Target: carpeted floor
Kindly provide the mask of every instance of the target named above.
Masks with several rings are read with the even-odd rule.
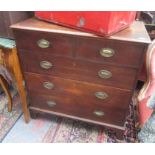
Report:
[[[19,95],[18,97],[17,91],[14,91],[14,89],[11,93],[13,97],[13,105],[12,112],[8,113],[8,100],[5,94],[4,93],[0,94],[0,142],[2,141],[5,136],[6,136],[9,131],[13,126],[17,120],[21,115],[22,113],[21,109]]]
[[[62,118],[54,116],[50,116],[47,118],[43,117],[39,115],[36,119],[31,119],[30,123],[28,124],[24,123],[23,114],[21,117],[21,112],[20,101],[18,95],[15,95],[13,100],[14,102],[13,112],[9,113],[7,111],[7,100],[3,94],[1,97],[0,95],[0,139],[2,143],[38,143],[59,143],[57,142],[66,143],[104,143],[109,142],[107,143],[120,142],[137,142],[136,135],[135,121],[137,118],[136,119],[135,107],[136,102],[133,98],[133,102],[130,105],[130,114],[127,118],[126,124],[125,139],[122,141],[117,140],[114,133],[100,126],[92,125],[80,121],[76,121],[71,119]]]

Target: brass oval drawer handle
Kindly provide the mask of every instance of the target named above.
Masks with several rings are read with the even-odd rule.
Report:
[[[50,82],[44,82],[43,85],[44,88],[49,89],[49,90],[54,88],[54,84]]]
[[[109,48],[102,48],[100,51],[100,55],[104,57],[112,57],[115,53],[115,51],[113,49]]]
[[[95,112],[94,110],[94,115],[99,116],[97,117],[101,117],[105,115],[105,113],[103,111],[97,110]]]
[[[95,94],[96,98],[104,100],[105,99],[109,97],[107,93],[103,92],[96,92]]]
[[[50,42],[44,39],[39,40],[37,41],[37,45],[41,48],[48,48],[50,46]]]
[[[107,79],[112,77],[112,73],[110,71],[106,70],[100,70],[98,73],[99,77],[105,79]]]
[[[53,64],[51,62],[47,61],[41,61],[40,63],[40,67],[44,69],[49,69],[53,67]]]
[[[56,102],[52,101],[48,101],[46,102],[49,107],[53,107],[56,106]]]

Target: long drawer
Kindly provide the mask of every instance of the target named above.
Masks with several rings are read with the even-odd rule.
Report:
[[[47,110],[53,112],[57,112],[63,114],[65,114],[78,117],[92,120],[115,125],[122,126],[124,125],[126,113],[127,111],[123,109],[115,108],[104,107],[100,105],[89,105],[89,108],[87,104],[87,101],[82,103],[80,99],[79,101],[79,97],[73,97],[65,95],[53,95],[55,96],[50,95],[46,95],[36,92],[30,92],[29,90],[30,103],[30,107],[33,107],[38,108],[42,110]]]
[[[23,71],[43,74],[47,74],[64,78],[68,78],[70,79],[82,81],[89,82],[106,85],[126,89],[132,89],[135,81],[135,78],[137,70],[135,69],[122,67],[118,67],[110,65],[104,64],[87,62],[79,60],[57,56],[50,55],[46,53],[41,52],[27,51],[19,50],[19,54],[21,61]]]
[[[128,104],[130,100],[131,94],[132,96],[131,91],[128,91],[111,87],[101,86],[103,85],[98,85],[90,83],[79,82],[74,80],[60,78],[58,77],[48,76],[30,73],[25,73],[25,78],[28,90],[38,92],[42,94],[53,95],[61,95],[65,95],[69,96],[69,94],[71,99],[73,97],[71,96],[76,96],[81,103],[84,102],[83,104],[86,104],[88,107],[92,105],[99,105],[105,107],[113,108],[128,109]]]

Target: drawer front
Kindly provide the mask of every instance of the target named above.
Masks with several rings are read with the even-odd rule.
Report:
[[[19,58],[20,58],[23,69],[23,71],[33,72],[49,74],[56,74],[60,72],[60,73],[64,74],[64,71],[65,73],[67,68],[68,70],[73,68],[74,60],[75,59],[69,58],[68,58],[60,56],[55,56],[48,53],[40,52],[39,51],[37,52],[33,51],[33,52],[23,50],[19,50]]]
[[[104,64],[93,63],[81,61],[78,60],[78,62],[76,62],[76,74],[73,78],[87,82],[91,82],[93,83],[105,85],[109,86],[116,87],[124,89],[128,89],[130,90],[133,88],[137,71],[136,69],[122,67],[118,67],[110,65]]]
[[[100,105],[104,107],[109,107],[114,108],[114,107],[122,109],[128,109],[129,104],[131,95],[131,92],[111,87],[101,86],[103,85],[97,85],[89,83],[78,82],[78,81],[60,78],[56,77],[39,75],[40,74],[34,74],[26,73],[25,76],[27,86],[28,90],[33,91],[39,92],[40,93],[50,95],[67,95],[73,97],[71,96],[76,96],[79,98],[80,102],[87,102],[85,103],[88,107],[91,105]]]
[[[116,125],[123,126],[125,121],[126,111],[121,109],[111,108],[106,108],[108,107],[103,108],[102,106],[98,105],[90,105],[89,107],[84,103],[86,102],[81,102],[78,97],[74,97],[59,95],[55,96],[49,95],[51,96],[39,94],[36,92],[29,92],[30,100],[30,106],[33,107],[51,111],[69,115],[92,120],[97,121],[108,123]]]
[[[93,61],[103,63],[108,63],[131,66],[135,67],[139,67],[139,65],[141,62],[143,54],[143,46],[124,42],[121,42],[109,40],[103,40],[105,41],[100,40],[88,39],[83,38],[79,40],[79,42],[77,50],[77,55],[76,53],[77,58],[82,59],[89,61]]]
[[[49,53],[55,55],[61,55],[65,56],[72,57],[75,46],[74,47],[75,42],[73,38],[68,36],[68,37],[62,35],[62,37],[60,34],[58,35],[52,33],[44,32],[29,31],[23,30],[25,31],[20,30],[16,30],[15,33],[16,40],[18,49],[22,49],[34,51],[40,51],[45,53]]]
[[[118,67],[113,66],[104,64],[93,63],[76,60],[77,59],[66,58],[58,56],[52,56],[48,54],[44,53],[42,54],[39,52],[31,52],[19,50],[19,55],[21,60],[22,68],[25,72],[30,72],[44,74],[49,74],[54,76],[58,76],[63,78],[67,78],[80,81],[90,82],[100,84],[117,87],[125,89],[132,89],[135,81],[135,78],[137,70],[135,69],[130,68]],[[47,70],[48,65],[44,64],[44,66],[40,66],[42,62],[47,62],[50,64],[48,69]]]

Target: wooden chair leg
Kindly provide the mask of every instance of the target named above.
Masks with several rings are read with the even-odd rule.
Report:
[[[19,61],[16,48],[13,48],[10,52],[10,63],[12,63],[13,70],[15,78],[17,82],[18,91],[21,99],[21,102],[24,115],[25,121],[27,124],[30,120],[30,116],[28,107],[27,98],[26,94],[25,87],[23,84],[24,78],[23,80],[23,76],[21,70]]]
[[[2,87],[2,88],[7,96],[8,98],[8,111],[11,112],[12,110],[12,99],[11,94],[9,90],[8,85],[4,78],[1,76],[0,77],[0,84]]]

